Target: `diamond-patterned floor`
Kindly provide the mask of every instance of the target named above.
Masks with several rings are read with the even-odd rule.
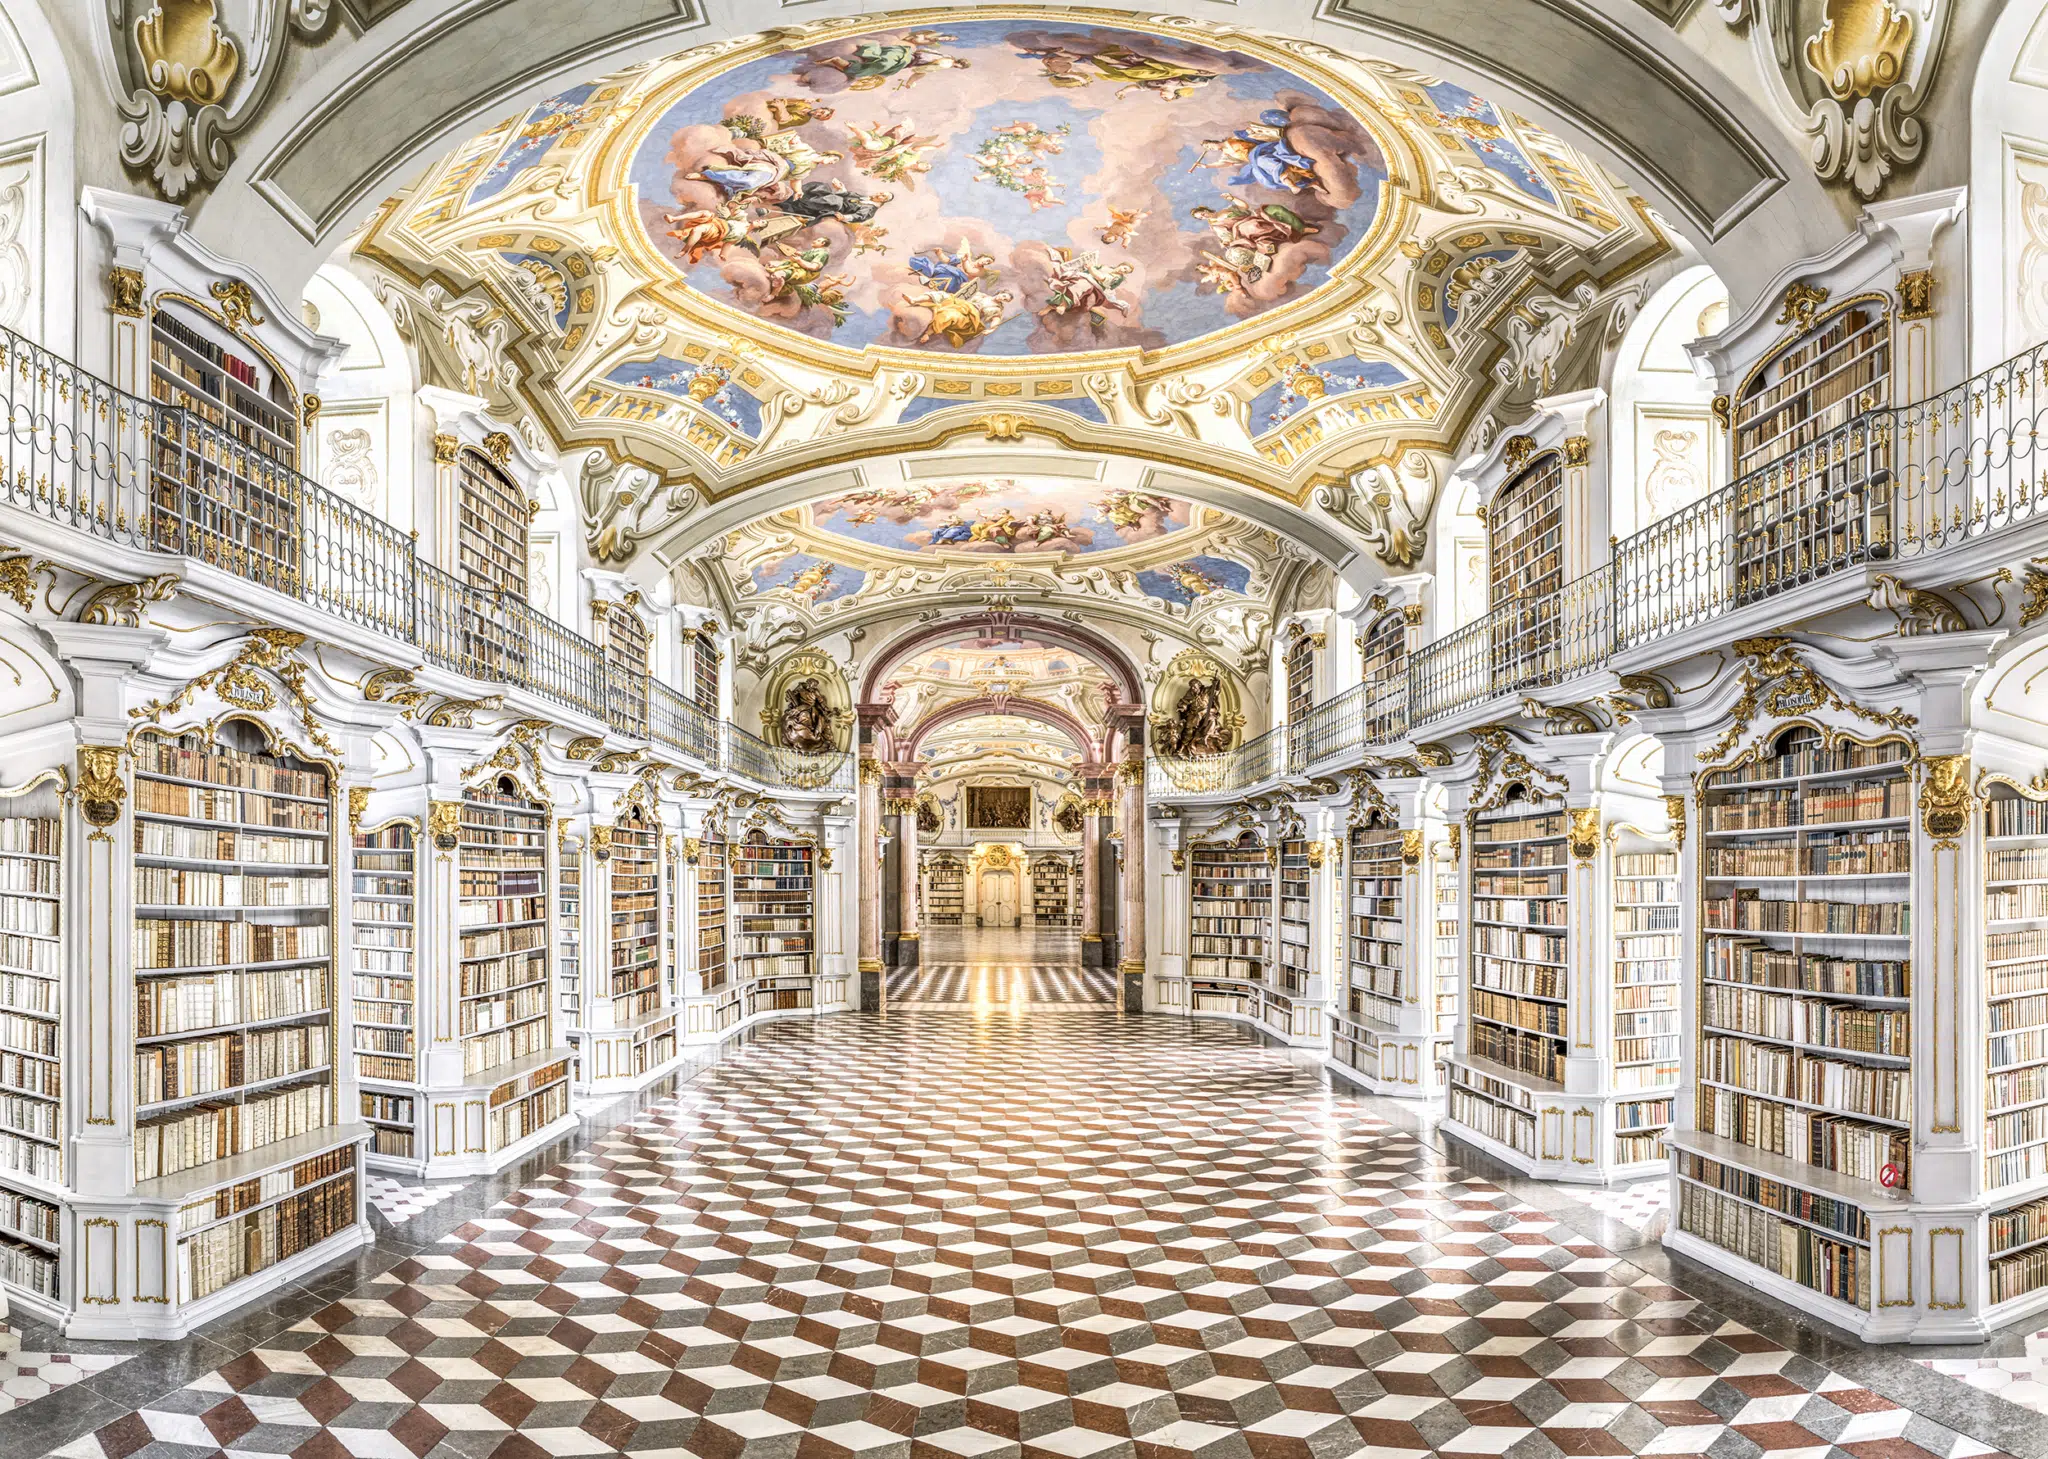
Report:
[[[1071,929],[1027,928],[931,928],[923,935],[921,967],[892,970],[888,976],[888,996],[892,1006],[969,1004],[987,1007],[1027,1004],[1113,1004],[1116,1000],[1115,973],[1110,969],[1081,967],[1079,934]]]
[[[1426,1140],[1373,1117],[1299,1061],[1226,1024],[1042,1009],[1020,1017],[928,1011],[779,1023],[692,1083],[378,1276],[236,1357],[56,1450],[67,1459],[273,1454],[377,1456],[705,1455],[705,1459],[1111,1455],[1161,1459],[1338,1459],[1342,1456],[1688,1454],[1894,1459],[1997,1453],[1739,1325],[1450,1163]]]

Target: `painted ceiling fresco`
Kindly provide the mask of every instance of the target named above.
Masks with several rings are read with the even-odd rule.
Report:
[[[955,552],[983,555],[1047,552],[1087,554],[1156,541],[1190,526],[1193,508],[1186,502],[1154,494],[1058,480],[991,478],[879,487],[821,501],[807,509],[812,528],[870,546],[920,553]]]
[[[983,679],[1040,682],[1076,676],[1106,681],[1107,675],[1092,661],[1067,648],[1030,639],[972,639],[928,649],[908,658],[891,673],[892,678],[901,681],[919,678],[970,684]]]
[[[663,257],[697,291],[779,326],[855,348],[876,344],[943,353],[1021,355],[1181,344],[1309,293],[1371,232],[1388,170],[1378,141],[1327,92],[1246,53],[1111,27],[978,19],[860,34],[754,59],[692,89],[658,115],[628,164],[644,230]]]

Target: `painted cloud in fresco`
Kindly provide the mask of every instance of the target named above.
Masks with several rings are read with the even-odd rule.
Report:
[[[1156,539],[1189,526],[1192,510],[1187,503],[1162,496],[1066,482],[1021,481],[997,478],[870,489],[816,503],[810,510],[813,526],[863,543],[900,550],[1002,554],[1022,552],[1091,553]]]
[[[1220,591],[1244,594],[1252,573],[1248,566],[1228,559],[1202,554],[1136,573],[1138,587],[1149,596],[1184,606]]]
[[[1248,55],[1113,28],[966,20],[925,29],[882,31],[750,61],[692,90],[658,119],[629,166],[648,236],[694,288],[772,322],[836,343],[1008,355],[1162,345],[1195,338],[1305,294],[1365,237],[1378,210],[1386,163],[1367,130],[1321,89]]]
[[[867,578],[864,571],[829,562],[807,553],[795,552],[773,562],[756,565],[750,572],[754,588],[759,593],[781,593],[815,607],[857,593]]]

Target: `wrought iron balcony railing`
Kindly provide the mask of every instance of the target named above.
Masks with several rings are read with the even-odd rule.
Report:
[[[135,397],[5,329],[0,329],[0,505],[125,548],[196,560],[344,621],[408,644],[430,663],[477,680],[509,684],[682,755],[774,788],[852,791],[854,761],[849,753],[807,754],[780,749],[710,715],[655,676],[609,665],[601,646],[514,596],[476,587],[421,559],[410,536],[187,409]]]
[[[2048,345],[2044,343],[1921,403],[1876,410],[1845,422],[1617,544],[1612,562],[1543,597],[1510,602],[1414,652],[1401,674],[1357,685],[1321,703],[1287,731],[1287,771],[1298,773],[1367,747],[1394,744],[1420,728],[1505,696],[1555,686],[1601,668],[1615,655],[1852,570],[1922,559],[2048,515]],[[1245,750],[1201,760],[1155,762],[1151,784],[1163,795],[1246,788],[1254,784],[1232,768]]]
[[[1284,724],[1223,754],[1187,758],[1153,755],[1147,759],[1147,796],[1169,797],[1245,790],[1276,778],[1286,766],[1287,728]]]

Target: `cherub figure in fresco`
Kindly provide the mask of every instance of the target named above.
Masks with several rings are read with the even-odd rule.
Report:
[[[1042,165],[1033,165],[1020,178],[1022,194],[1033,211],[1064,205],[1065,200],[1057,190],[1063,185],[1050,175]]]
[[[853,159],[857,168],[865,174],[890,182],[900,182],[914,188],[918,174],[930,173],[932,163],[923,157],[924,151],[938,140],[936,136],[919,136],[909,122],[897,121],[886,127],[864,127],[857,123],[849,124],[849,134],[853,142]]]
[[[1108,209],[1111,222],[1099,232],[1099,240],[1103,245],[1128,247],[1135,241],[1140,223],[1149,216],[1149,210],[1140,209],[1122,210],[1110,205]]]
[[[870,223],[854,223],[848,225],[852,241],[851,255],[855,257],[869,253],[887,253],[890,246],[884,241],[889,230]]]
[[[1070,50],[1056,43],[1042,48],[1021,50],[1020,55],[1040,62],[1045,79],[1056,88],[1081,88],[1103,79],[1121,82],[1115,96],[1120,100],[1133,91],[1149,92],[1171,102],[1185,99],[1215,80],[1217,74],[1151,56],[1122,45],[1103,46],[1091,51]]]
[[[853,56],[826,57],[815,64],[840,71],[846,77],[849,90],[863,91],[881,88],[891,77],[899,77],[898,88],[907,88],[924,75],[944,68],[969,69],[969,60],[940,53],[935,47],[956,40],[957,36],[933,30],[908,31],[899,43],[864,41],[857,45]]]
[[[929,247],[907,261],[907,268],[914,273],[933,291],[944,293],[968,293],[997,278],[994,256],[975,251],[970,241],[963,236],[957,249],[949,252],[940,246]]]
[[[792,130],[812,122],[829,121],[836,113],[836,109],[829,105],[798,97],[775,97],[767,101],[766,107],[777,130]]]
[[[663,215],[663,221],[669,224],[668,236],[679,240],[682,246],[680,251],[688,265],[695,265],[705,257],[721,255],[731,245],[749,246],[747,217],[743,209],[733,201],[722,201],[714,208],[703,208]]]
[[[1235,131],[1228,138],[1204,138],[1201,153],[1191,168],[1238,167],[1226,185],[1236,187],[1254,185],[1296,193],[1312,189],[1320,192],[1324,186],[1316,174],[1314,161],[1292,148],[1285,139],[1289,123],[1287,112],[1277,109],[1263,110],[1257,122]]]
[[[1171,513],[1173,504],[1168,498],[1143,492],[1120,490],[1109,492],[1095,504],[1099,514],[1113,526],[1122,531],[1141,525],[1146,515],[1155,513],[1163,518]]]
[[[1203,597],[1217,590],[1222,585],[1209,577],[1190,561],[1168,565],[1160,569],[1162,575],[1172,582],[1192,599]]]
[[[1106,323],[1108,310],[1127,317],[1130,305],[1116,293],[1136,269],[1130,263],[1103,265],[1094,249],[1076,253],[1065,245],[1054,247],[1048,273],[1049,296],[1045,305],[1038,311],[1040,315],[1085,315],[1097,328]]]
[[[965,290],[955,293],[933,289],[904,295],[904,302],[911,307],[928,311],[932,318],[914,343],[924,344],[936,336],[945,338],[954,348],[961,348],[991,332],[1003,322],[1006,308],[1016,297],[1009,291],[983,293],[971,284]]]
[[[830,585],[835,572],[834,564],[816,563],[797,573],[785,587],[788,592],[813,603]]]

